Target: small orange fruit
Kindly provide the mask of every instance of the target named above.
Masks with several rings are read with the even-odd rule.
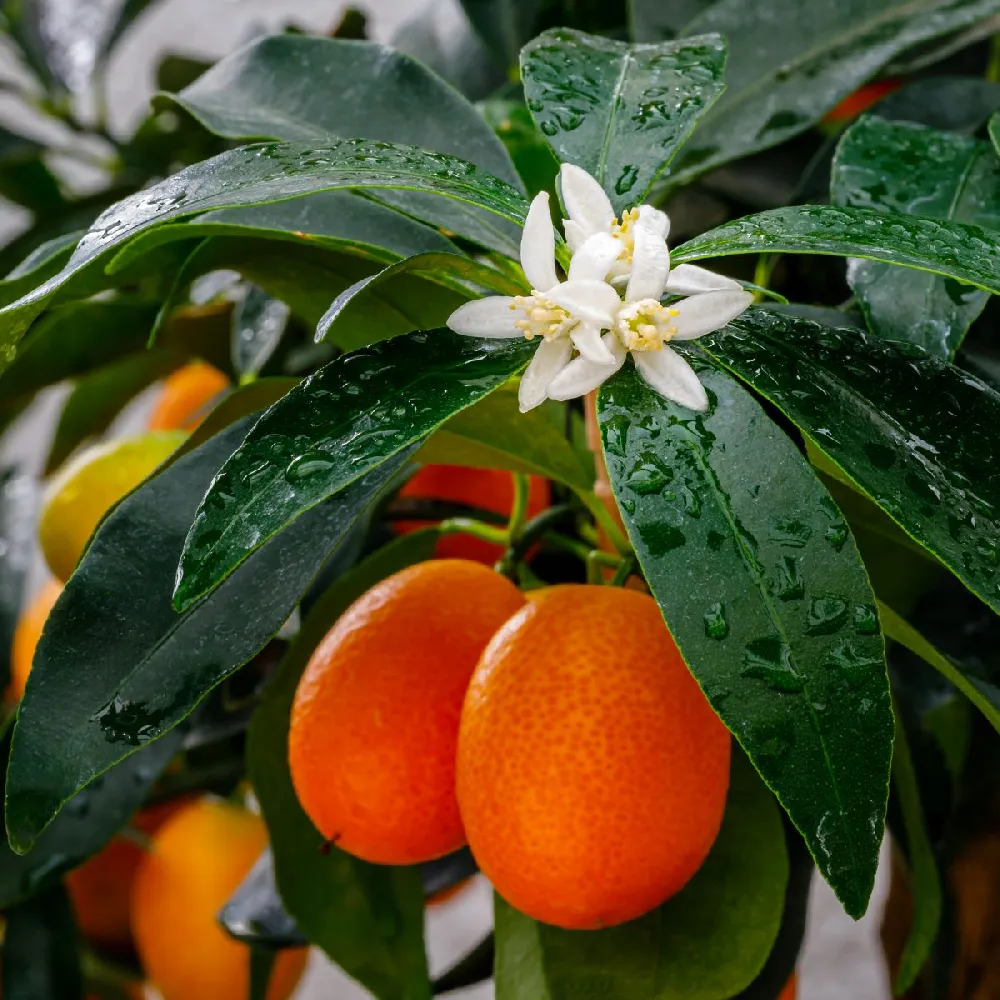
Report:
[[[267,832],[260,817],[240,807],[205,796],[185,805],[156,832],[136,874],[132,895],[132,931],[138,955],[149,979],[165,1000],[215,1000],[248,996],[250,947],[229,937],[217,921],[217,914],[254,865],[267,843]],[[307,955],[305,948],[280,952],[267,995],[268,1000],[288,1000],[303,971]]]
[[[15,630],[11,653],[11,674],[6,700],[13,705],[22,698],[36,648],[46,621],[56,601],[63,590],[63,586],[58,580],[49,579],[24,610]]]
[[[787,982],[777,1000],[796,1000],[797,994],[797,977],[794,971]]]
[[[424,862],[458,849],[466,842],[455,796],[455,754],[462,700],[480,654],[495,631],[525,603],[514,584],[474,561],[439,560],[411,566],[374,586],[344,613],[314,652],[299,683],[290,717],[289,755],[292,778],[299,800],[321,834],[348,852],[377,863],[402,865]]]
[[[824,116],[823,122],[829,124],[841,124],[852,121],[870,108],[884,97],[902,87],[904,81],[897,79],[888,78],[881,80],[875,81],[859,88],[844,99]]]
[[[162,389],[148,420],[148,429],[153,431],[174,430],[194,430],[204,417],[211,404],[228,389],[230,384],[227,376],[212,365],[200,361],[190,363],[169,375],[164,381]]]
[[[651,597],[634,591],[603,586],[566,585],[552,588],[529,603],[499,630],[483,653],[470,685],[462,714],[457,761],[457,795],[470,846],[483,873],[510,904],[538,920],[570,929],[594,929],[622,923],[652,910],[682,888],[702,864],[718,834],[729,786],[730,738],[688,670]]]
[[[501,470],[430,464],[422,467],[401,489],[399,496],[404,499],[421,499],[447,501],[476,508],[509,518],[514,500],[512,473]],[[436,543],[435,554],[438,558],[455,558],[468,559],[492,566],[504,553],[500,546],[468,535],[454,534],[441,537]],[[527,518],[535,517],[551,504],[549,481],[531,476],[527,512]],[[394,527],[403,534],[432,525],[432,521],[396,521]]]
[[[142,847],[123,836],[118,836],[99,853],[66,876],[66,886],[73,904],[78,926],[85,937],[99,947],[116,952],[126,952],[131,948],[130,907],[132,884],[145,853]],[[135,828],[148,836],[152,835],[184,805],[180,800],[149,808],[136,815],[133,821]]]

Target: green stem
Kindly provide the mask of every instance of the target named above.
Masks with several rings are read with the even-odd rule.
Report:
[[[458,533],[467,534],[485,541],[507,547],[509,542],[509,535],[507,529],[493,527],[471,518],[458,517],[445,520],[440,523],[439,529],[442,534],[451,534]]]
[[[609,511],[595,494],[588,491],[576,491],[579,497],[617,551],[624,556],[632,555],[633,550],[627,536],[623,533]]]
[[[511,546],[516,544],[522,533],[526,524],[531,482],[529,476],[523,473],[512,473],[514,496],[507,531]]]
[[[621,561],[612,578],[609,582],[609,586],[619,587],[623,587],[636,569],[636,561],[632,558],[626,558]]]
[[[985,79],[990,82],[1000,82],[1000,35],[993,35],[990,40],[990,54],[988,64],[985,73]]]

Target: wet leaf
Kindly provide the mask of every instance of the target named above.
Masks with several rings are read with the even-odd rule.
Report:
[[[527,289],[496,269],[459,254],[431,252],[410,257],[353,284],[338,295],[317,325],[316,340],[329,339],[347,352],[413,330],[426,330],[442,326],[453,311],[474,295],[465,282],[502,294],[513,295],[524,294]],[[387,300],[395,303],[401,322],[390,324],[372,322],[373,304]]]
[[[1000,113],[996,113],[990,119],[988,125],[988,131],[990,139],[995,150],[1000,154]]]
[[[629,14],[631,31],[634,41],[642,43],[663,41],[681,34],[683,27],[710,6],[713,0],[673,0],[669,3],[665,3],[661,0],[629,0]]]
[[[10,674],[10,653],[15,629],[25,601],[25,585],[35,554],[36,539],[35,532],[39,492],[33,477],[22,474],[16,466],[0,466],[0,691],[6,690]]]
[[[1000,105],[1000,83],[976,77],[934,75],[928,78],[917,79],[884,98],[872,109],[879,117],[888,121],[911,122],[946,131],[970,135],[979,130]]]
[[[838,205],[876,209],[968,223],[990,230],[1000,230],[1000,162],[990,144],[916,125],[893,123],[868,115],[847,131],[840,143],[832,171],[831,200]],[[951,359],[971,325],[986,305],[988,293],[945,277],[873,261],[856,260],[848,264],[848,281],[865,313],[872,333],[886,340],[908,340],[940,358]]]
[[[538,923],[509,906],[496,895],[496,1000],[574,1000],[587,996],[613,997],[617,1000],[726,1000],[751,983],[766,961],[781,924],[789,866],[780,817],[772,797],[740,753],[733,756],[729,796],[721,831],[705,863],[681,891],[649,915],[614,928],[596,931],[568,931]]]
[[[344,610],[377,582],[408,565],[432,557],[437,532],[431,530],[412,533],[380,549],[332,585],[310,611],[253,718],[249,732],[248,769],[269,830],[276,878],[284,905],[308,938],[380,1000],[424,1000],[431,995],[423,943],[423,891],[418,869],[372,865],[327,845],[304,812],[292,786],[287,753],[289,716],[296,687],[312,651]]]
[[[271,851],[267,850],[263,853],[249,873],[219,913],[219,921],[231,936],[245,943],[272,949],[307,946],[308,942],[284,907],[278,894]]]
[[[909,345],[876,340],[857,330],[835,329],[762,310],[751,310],[721,333],[698,342],[718,360],[781,409],[834,464],[908,534],[949,568],[966,586],[996,610],[1000,610],[1000,466],[987,457],[993,429],[1000,421],[1000,396],[980,380]]]
[[[61,887],[55,887],[10,910],[6,915],[6,929],[3,941],[0,982],[5,1000],[81,1000],[83,985],[80,964],[78,935],[69,898]]]
[[[44,161],[45,147],[33,140],[0,126],[0,194],[6,199],[24,207],[38,216],[56,215],[66,204],[58,182]]]
[[[275,544],[266,547],[213,598],[178,616],[169,601],[178,557],[198,500],[219,468],[247,433],[250,421],[244,421],[223,432],[134,491],[104,521],[55,606],[40,640],[14,732],[6,791],[6,823],[14,850],[27,851],[70,798],[103,772],[175,727],[214,686],[257,653],[281,628],[313,577],[359,516],[407,458],[404,450],[331,503],[318,506]],[[61,669],[66,662],[89,664],[84,672]]]
[[[417,454],[418,460],[424,463],[445,464],[484,468],[499,468],[543,476],[563,483],[577,490],[591,491],[594,483],[593,467],[587,468],[576,451],[556,424],[539,407],[524,414],[520,412],[515,386],[496,392],[451,418],[433,433]]]
[[[290,315],[289,307],[282,301],[271,296],[259,287],[251,285],[245,296],[234,308],[232,319],[232,360],[234,369],[241,377],[256,376],[274,353],[287,326]]]
[[[937,864],[927,830],[916,772],[905,729],[897,712],[892,772],[894,788],[899,801],[906,837],[906,845],[911,879],[910,888],[913,898],[913,915],[909,933],[896,976],[894,991],[896,996],[905,995],[914,984],[920,972],[930,957],[936,941],[942,916],[943,894]]]
[[[412,148],[364,140],[335,140],[320,146],[314,143],[267,143],[231,150],[182,171],[112,206],[98,218],[61,271],[15,302],[0,310],[0,360],[55,292],[71,278],[115,248],[153,226],[209,210],[284,201],[301,196],[345,188],[420,191],[430,196],[421,210],[426,218],[443,202],[455,203],[447,223],[462,235],[461,219],[455,217],[465,204],[485,210],[471,219],[472,239],[494,237],[496,247],[514,257],[518,252],[519,230],[528,206],[522,196],[507,183],[457,158]],[[495,218],[498,228],[485,233],[483,218]]]
[[[629,367],[602,388],[598,405],[604,453],[618,504],[650,588],[695,678],[805,839],[818,866],[850,914],[858,918],[865,911],[874,882],[887,802],[893,723],[883,645],[872,590],[845,520],[801,454],[745,391],[727,375],[692,357],[712,403],[705,416],[664,401]]]
[[[686,35],[717,31],[729,40],[730,52],[726,71],[727,94],[707,117],[677,163],[676,179],[682,182],[723,163],[782,142],[810,127],[843,99],[878,74],[880,69],[910,47],[984,21],[1000,11],[1000,0],[841,0],[837,3],[817,5],[809,0],[769,0],[748,5],[744,0],[719,0],[684,28]]]
[[[542,0],[459,0],[466,15],[485,45],[504,67],[516,66],[521,48],[535,34],[536,22],[544,5]]]
[[[583,167],[601,182],[617,211],[640,202],[707,110],[722,93],[726,47],[720,36],[710,35],[657,45],[637,46],[562,28],[546,31],[524,47],[520,61],[526,102],[541,132],[547,137],[560,160]]]
[[[216,476],[193,521],[178,570],[175,598],[178,607],[186,607],[220,583],[267,539],[291,525],[299,516],[419,442],[449,418],[495,390],[527,364],[535,347],[524,340],[477,340],[440,330],[406,335],[336,359],[290,392],[267,412]]]

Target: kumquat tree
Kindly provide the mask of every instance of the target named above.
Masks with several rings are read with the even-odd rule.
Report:
[[[466,0],[447,52],[415,23],[391,45],[366,38],[364,15],[332,5],[329,36],[295,30],[258,37],[214,64],[168,56],[149,116],[126,138],[109,129],[100,99],[115,44],[146,2],[3,2],[4,47],[19,73],[1,86],[26,114],[61,128],[58,144],[0,130],[0,194],[32,220],[0,250],[0,448],[31,433],[39,473],[12,459],[0,471],[0,601],[5,838],[0,844],[2,1000],[304,1000],[307,953],[324,955],[375,1000],[423,1000],[450,993],[510,1000],[785,1000],[794,997],[810,884],[823,878],[852,919],[868,911],[879,865],[887,890],[879,956],[894,994],[918,1000],[1000,999],[1000,443],[1000,173],[1000,0]],[[426,913],[471,880],[493,892],[493,919],[472,951],[429,963]],[[83,193],[54,164],[69,155],[100,169]],[[26,430],[44,397],[50,423]]]

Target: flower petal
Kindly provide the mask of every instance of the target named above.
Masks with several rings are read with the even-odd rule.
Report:
[[[571,164],[563,163],[560,172],[560,186],[563,202],[570,220],[583,228],[588,236],[601,232],[608,232],[615,219],[615,212],[608,197],[599,183],[586,171]]]
[[[566,310],[577,319],[595,324],[601,329],[610,328],[614,317],[621,305],[621,299],[613,287],[604,281],[589,280],[585,281],[568,281],[558,285],[546,293],[546,298]]]
[[[639,211],[639,217],[638,224],[650,229],[657,233],[663,239],[668,238],[670,227],[670,220],[666,213],[649,205],[641,205]]]
[[[657,351],[633,352],[633,358],[638,370],[648,385],[666,398],[680,405],[699,412],[707,410],[709,401],[704,388],[697,375],[685,359],[667,346]]]
[[[545,192],[539,192],[532,201],[525,222],[520,245],[520,255],[522,267],[526,277],[533,290],[545,292],[558,283],[555,267],[555,235],[549,210],[549,195]]]
[[[614,355],[602,339],[599,328],[595,325],[581,322],[571,332],[570,339],[582,357],[595,363],[605,365],[614,364],[616,360]]]
[[[521,412],[526,412],[541,404],[547,397],[547,388],[552,380],[569,362],[573,346],[567,338],[560,338],[555,340],[541,342],[522,377],[519,388],[519,404]]]
[[[513,338],[524,335],[515,325],[517,320],[524,317],[523,312],[516,311],[512,308],[514,300],[511,296],[490,296],[465,303],[450,315],[446,325],[455,332],[463,335],[488,338]]]
[[[582,357],[577,358],[564,367],[548,385],[548,397],[557,400],[568,400],[584,395],[596,388],[620,369],[628,353],[615,335],[609,332],[602,339],[615,358],[614,364],[608,365],[597,364]]]
[[[584,228],[571,220],[566,219],[563,223],[565,238],[570,250],[574,253],[581,248],[588,238],[588,234]]]
[[[671,270],[666,287],[666,292],[681,295],[695,295],[711,291],[740,290],[742,286],[732,279],[693,264],[679,264]]]
[[[659,300],[663,294],[670,270],[670,256],[665,239],[650,228],[637,224],[634,229],[634,250],[630,275],[625,294],[626,301],[638,301],[642,299],[652,299]]]
[[[568,277],[570,281],[579,280],[592,280],[603,281],[623,249],[622,243],[608,233],[598,233],[588,238],[574,253],[571,260]]]
[[[678,330],[673,339],[682,341],[692,340],[720,329],[747,309],[754,299],[752,294],[741,289],[737,291],[714,291],[688,297],[670,306],[678,311],[673,321]]]

